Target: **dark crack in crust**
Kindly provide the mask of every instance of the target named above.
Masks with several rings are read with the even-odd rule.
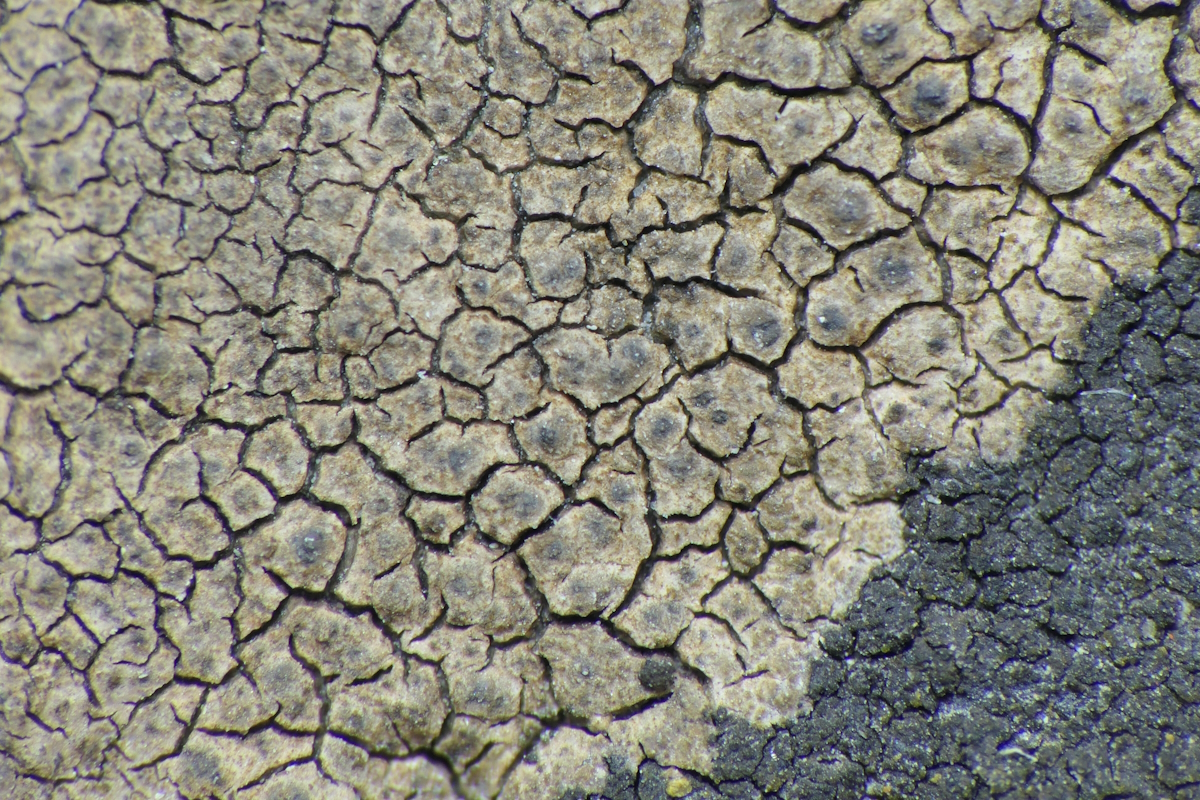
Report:
[[[874,572],[844,622],[826,631],[810,677],[811,713],[788,724],[763,730],[730,715],[718,719],[714,780],[645,762],[635,774],[616,759],[603,794],[561,796],[635,800],[671,798],[962,798],[1194,798],[1200,795],[1200,488],[1196,443],[1200,434],[1200,258],[1178,252],[1167,259],[1161,281],[1117,291],[1090,322],[1079,370],[1081,389],[1072,399],[1054,402],[1016,463],[952,470],[923,458],[908,463],[915,487],[903,506],[911,530],[905,555]]]

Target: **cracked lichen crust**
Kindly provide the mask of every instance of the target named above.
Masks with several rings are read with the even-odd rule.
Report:
[[[1151,284],[1118,288],[1089,323],[1085,350],[1077,367],[1081,391],[1054,402],[1016,461],[1005,464],[976,463],[964,469],[923,456],[909,463],[918,488],[906,497],[902,512],[911,527],[905,554],[874,572],[843,621],[823,632],[821,655],[812,663],[808,691],[813,709],[781,726],[757,726],[727,712],[716,716],[714,771],[704,776],[651,759],[629,762],[622,753],[591,746],[598,779],[557,796],[595,800],[639,800],[744,798],[857,800],[864,797],[1062,799],[1117,796],[1190,800],[1200,786],[1200,582],[1200,477],[1195,468],[1200,421],[1200,258],[1176,252]]]
[[[570,786],[596,793],[647,759],[671,797],[725,773],[730,741],[813,711],[812,669],[872,574],[903,555],[919,456],[943,469],[1010,464],[1056,399],[1078,394],[1089,320],[1112,290],[1151,284],[1200,243],[1200,5],[1092,0],[806,0],[159,0],[152,2],[18,0],[0,9],[0,789],[14,797],[177,796],[550,797]],[[1122,367],[1131,374],[1156,364],[1148,349]],[[1157,310],[1160,339],[1184,324]]]

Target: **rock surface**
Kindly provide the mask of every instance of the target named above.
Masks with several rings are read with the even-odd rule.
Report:
[[[0,9],[0,796],[17,798],[176,797],[602,797],[1193,796],[1200,781],[1196,678],[1195,455],[1200,292],[1200,9],[1168,2],[819,0],[404,0],[20,1]]]

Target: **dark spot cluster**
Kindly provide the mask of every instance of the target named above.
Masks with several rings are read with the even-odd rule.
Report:
[[[909,262],[902,258],[888,256],[882,259],[875,268],[875,277],[885,286],[892,288],[906,284],[911,278],[913,274],[913,267]]]
[[[839,308],[832,306],[827,306],[819,310],[817,318],[818,324],[821,328],[830,333],[837,333],[844,330],[848,324],[844,313]]]
[[[320,560],[324,547],[324,533],[315,527],[299,532],[293,539],[297,558],[304,566],[311,566]]]
[[[782,327],[776,319],[767,317],[752,322],[749,327],[750,335],[756,346],[763,349],[769,348],[776,344],[783,335]]]
[[[944,81],[935,76],[929,76],[918,81],[914,88],[913,103],[915,109],[921,118],[933,118],[944,109],[949,101],[949,90]]]
[[[862,29],[860,35],[861,41],[868,46],[881,47],[893,40],[898,30],[896,23],[889,21],[867,24]]]

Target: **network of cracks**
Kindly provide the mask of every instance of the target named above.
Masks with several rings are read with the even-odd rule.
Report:
[[[610,797],[1194,796],[1199,778],[1195,455],[1200,211],[1200,8],[1136,0],[864,0],[351,0],[94,2],[16,0],[0,11],[0,788],[11,797],[553,797],[567,790]]]

